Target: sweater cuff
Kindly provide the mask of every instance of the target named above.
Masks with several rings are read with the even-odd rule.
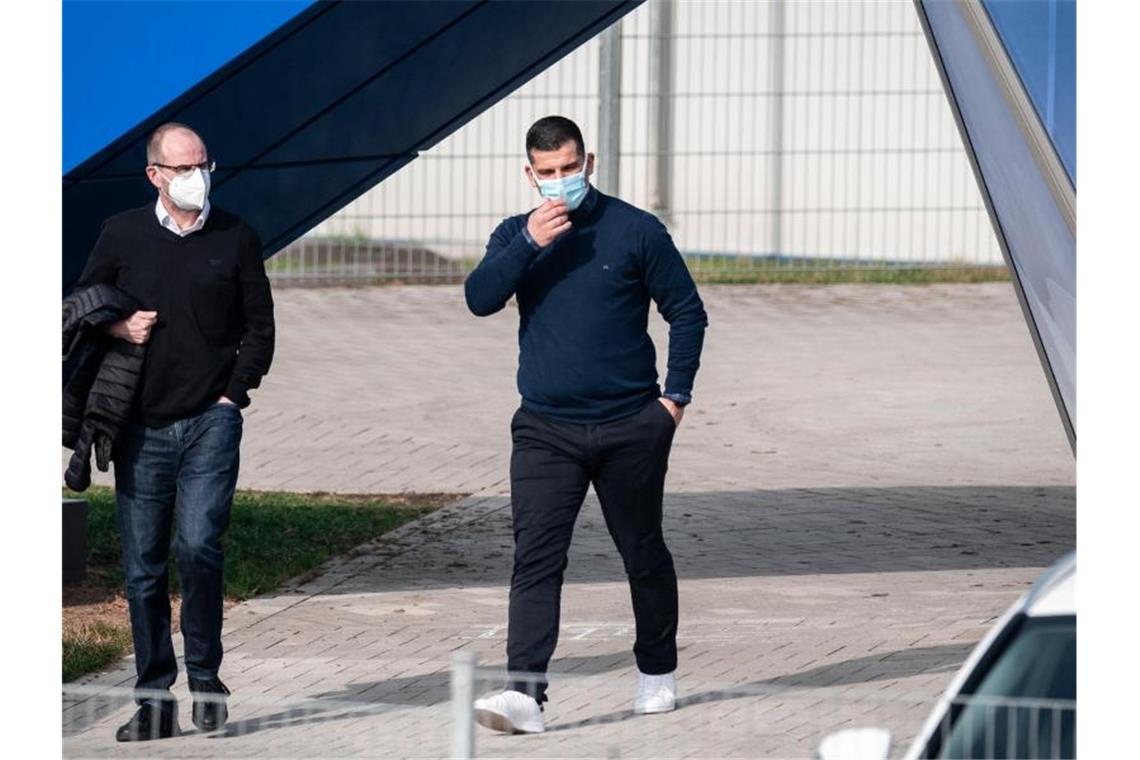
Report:
[[[525,224],[522,229],[522,234],[525,239],[528,243],[536,252],[542,249],[533,238],[529,232]]]
[[[250,399],[248,395],[248,385],[235,378],[231,378],[230,382],[227,385],[223,395],[234,403],[240,408],[244,408],[248,407],[250,403]]]
[[[666,381],[665,389],[662,395],[678,395],[687,396],[691,399],[695,372],[681,372],[674,370],[669,372]]]

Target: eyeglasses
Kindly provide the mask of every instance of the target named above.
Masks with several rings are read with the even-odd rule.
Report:
[[[171,170],[178,174],[183,174],[191,171],[195,169],[199,169],[206,173],[214,173],[216,166],[216,162],[211,159],[198,164],[186,165],[168,165],[155,162],[154,166]]]

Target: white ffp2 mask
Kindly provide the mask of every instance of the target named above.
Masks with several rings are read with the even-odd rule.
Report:
[[[192,169],[192,171],[177,175],[169,181],[167,193],[174,205],[183,210],[190,211],[199,211],[203,209],[210,190],[210,174],[199,168]]]

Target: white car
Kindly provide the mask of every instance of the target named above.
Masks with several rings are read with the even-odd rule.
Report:
[[[973,651],[955,676],[904,756],[908,760],[924,758],[1075,758],[1076,748],[1076,613],[1075,606],[1076,552],[1066,555],[1039,578],[1032,588],[1005,613]],[[891,732],[880,728],[855,728],[831,734],[821,742],[816,756],[822,760],[885,760],[890,756]]]

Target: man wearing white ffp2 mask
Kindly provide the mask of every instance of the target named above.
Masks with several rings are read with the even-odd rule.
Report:
[[[200,136],[185,124],[167,123],[156,127],[146,145],[146,176],[157,192],[157,200],[112,216],[105,223],[76,289],[108,284],[130,295],[142,308],[105,328],[113,338],[146,347],[135,407],[114,448],[116,506],[136,668],[137,712],[115,732],[118,741],[129,742],[178,736],[178,703],[170,691],[180,667],[171,636],[168,561],[172,548],[177,558],[182,601],[183,663],[193,704],[190,717],[201,732],[217,731],[228,721],[227,688],[221,679],[225,556],[222,539],[229,523],[239,468],[244,409],[271,365],[275,338],[272,296],[257,232],[238,216],[209,202],[210,174],[215,167]]]

